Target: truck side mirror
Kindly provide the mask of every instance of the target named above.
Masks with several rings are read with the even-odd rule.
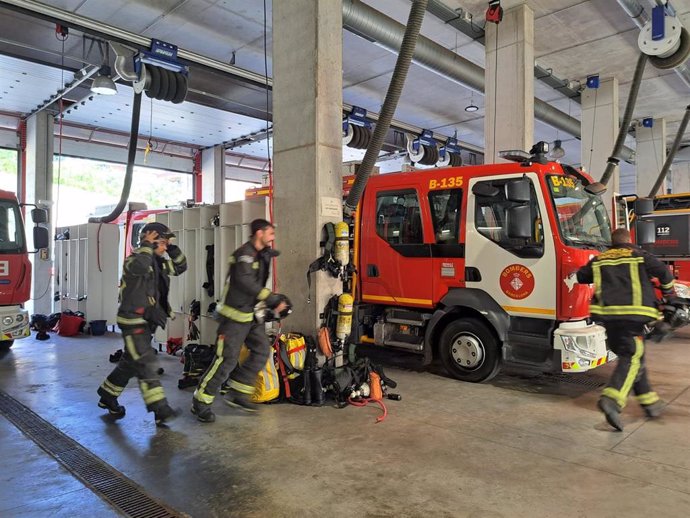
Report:
[[[506,197],[509,201],[519,203],[528,203],[531,199],[530,181],[526,179],[508,181],[505,185],[506,193]]]
[[[49,238],[48,229],[44,227],[36,226],[33,229],[33,241],[35,249],[41,249],[48,248],[49,244]]]
[[[44,223],[48,223],[48,218],[47,209],[35,208],[31,210],[31,217],[33,222],[37,224]]]
[[[527,205],[511,207],[507,210],[506,217],[507,234],[508,238],[521,238],[526,239],[532,237],[532,227],[531,208]]]
[[[607,186],[599,182],[593,182],[584,187],[584,189],[587,193],[598,196],[606,192]]]
[[[653,199],[649,198],[638,198],[634,203],[634,209],[635,213],[638,217],[641,216],[647,215],[652,213],[654,209],[654,204]]]
[[[654,221],[637,220],[635,228],[636,240],[638,245],[645,245],[654,244],[656,240],[656,227]]]

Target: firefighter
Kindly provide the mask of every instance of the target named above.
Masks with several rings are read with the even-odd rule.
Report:
[[[217,332],[215,356],[212,363],[201,378],[193,396],[192,412],[200,422],[212,422],[216,420],[211,406],[222,384],[230,375],[228,392],[224,399],[227,404],[253,413],[259,408],[251,399],[257,374],[264,367],[271,352],[271,346],[265,331],[264,319],[258,316],[265,314],[265,309],[255,312],[255,308],[265,305],[276,314],[283,313],[287,308],[286,297],[273,293],[265,286],[269,275],[271,259],[279,254],[270,246],[275,237],[275,227],[268,220],[256,219],[250,225],[251,237],[229,257],[230,265],[220,302],[215,309],[221,320]],[[249,349],[249,357],[238,367],[238,359],[242,343]]]
[[[618,357],[618,363],[598,402],[598,407],[605,415],[607,422],[614,428],[622,432],[623,426],[620,415],[632,390],[648,418],[659,417],[664,405],[649,383],[644,360],[644,342],[645,326],[658,319],[659,314],[655,304],[656,299],[652,278],[658,278],[664,298],[674,298],[674,279],[668,267],[653,255],[633,245],[629,231],[621,228],[612,232],[612,248],[593,258],[576,273],[578,283],[594,284],[594,294],[590,304],[590,312],[593,319],[606,328],[608,346]]]
[[[166,225],[156,222],[144,225],[140,233],[140,244],[124,262],[120,291],[120,304],[117,316],[117,322],[121,330],[125,345],[123,355],[115,368],[98,389],[99,401],[98,406],[107,410],[115,420],[125,416],[125,407],[119,404],[117,399],[131,378],[136,375],[147,410],[154,413],[156,425],[161,425],[177,416],[180,412],[171,408],[166,399],[163,388],[157,376],[156,356],[151,344],[152,335],[157,327],[165,327],[168,316],[173,316],[168,300],[170,275],[181,275],[187,268],[186,259],[180,248],[169,241],[175,236]]]

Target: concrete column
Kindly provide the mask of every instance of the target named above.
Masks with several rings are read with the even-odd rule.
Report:
[[[284,327],[313,334],[319,323],[319,315],[329,296],[343,291],[340,282],[320,271],[312,276],[311,304],[307,304],[306,272],[309,264],[322,253],[319,245],[323,224],[342,220],[342,186],[341,182],[342,152],[341,124],[342,114],[342,6],[340,0],[291,0],[291,2],[273,2],[273,54],[274,188],[274,214],[277,227],[276,248],[283,253],[277,260],[277,290],[291,297],[295,311],[284,323]]]
[[[639,196],[647,196],[656,181],[665,161],[666,155],[666,121],[663,119],[653,119],[653,127],[645,127],[640,123],[636,128],[636,190],[635,194]],[[661,194],[665,193],[665,189],[662,189],[660,193]]]
[[[485,75],[485,163],[498,162],[497,151],[515,149],[529,151],[534,143],[534,13],[528,5],[524,4],[505,11],[503,21],[498,25],[491,23],[486,24],[485,43],[486,62]]]
[[[53,117],[43,111],[30,117],[27,121],[26,166],[26,203],[36,204],[40,201],[52,201],[53,192]],[[32,262],[32,300],[26,304],[30,314],[35,313],[50,314],[52,310],[53,289],[51,289],[52,277],[52,240],[49,240],[49,248],[36,254],[29,254]],[[54,235],[56,207],[49,202],[49,235]],[[27,235],[32,236],[32,226],[29,215],[31,211],[27,210]],[[27,240],[32,243],[31,236]]]
[[[601,80],[599,88],[586,88],[581,95],[581,165],[596,181],[600,180],[606,167],[607,160],[613,150],[619,127],[619,107],[618,82],[616,78]],[[620,185],[619,179],[620,171],[617,166],[607,185],[607,192],[602,196],[611,215],[613,193],[619,193]]]
[[[670,173],[672,184],[672,193],[676,194],[683,193],[690,193],[690,162],[678,162],[672,164]],[[665,194],[665,188],[664,191],[659,194]]]
[[[215,146],[215,147],[202,150],[201,168],[202,180],[202,193],[201,198],[202,202],[211,204],[224,202],[225,170],[225,152],[223,146]]]

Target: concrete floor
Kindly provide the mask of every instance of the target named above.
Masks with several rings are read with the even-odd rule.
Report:
[[[659,345],[649,343],[648,360],[654,387],[669,404],[663,419],[647,422],[634,402],[624,412],[625,432],[612,432],[595,407],[599,390],[583,384],[530,374],[505,374],[486,385],[464,384],[427,371],[389,366],[386,373],[398,382],[403,401],[388,401],[389,417],[376,425],[377,407],[344,409],[301,407],[287,404],[266,406],[259,416],[246,416],[217,401],[218,422],[210,425],[199,424],[189,412],[192,389],[178,390],[176,384],[182,367],[177,357],[158,355],[166,372],[162,380],[172,403],[186,412],[167,429],[157,429],[144,409],[136,383],[132,383],[119,400],[128,408],[126,418],[114,424],[102,418],[95,390],[112,366],[107,356],[121,346],[119,335],[110,333],[103,337],[61,338],[51,334],[51,341],[22,340],[0,358],[0,387],[142,487],[155,498],[192,517],[354,517],[553,517],[684,517],[690,515],[690,352],[687,333]],[[115,516],[119,515],[0,415],[0,454],[4,468],[0,477],[0,517]],[[578,379],[603,384],[612,366],[607,366]]]

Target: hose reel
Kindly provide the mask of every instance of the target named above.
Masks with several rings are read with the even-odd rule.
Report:
[[[673,69],[684,63],[690,56],[690,34],[682,25],[671,5],[667,3],[666,5],[658,5],[653,8],[651,18],[642,28],[638,36],[638,46],[643,53],[649,56],[649,60],[657,69]]]
[[[366,110],[357,106],[353,106],[351,112],[343,121],[343,145],[356,149],[367,149],[372,135],[372,124],[366,119]]]
[[[443,167],[449,166],[454,167],[462,165],[462,161],[460,153],[460,149],[455,138],[449,138],[445,145],[440,145],[433,136],[433,132],[425,129],[420,136],[406,134],[408,155],[412,163],[417,163],[424,165]]]

